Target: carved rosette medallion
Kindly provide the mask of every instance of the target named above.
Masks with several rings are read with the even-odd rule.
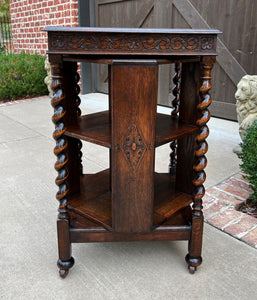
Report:
[[[135,172],[143,157],[143,156],[147,149],[143,136],[135,123],[134,123],[130,126],[128,134],[123,143],[122,147],[122,151],[124,154],[133,172]]]

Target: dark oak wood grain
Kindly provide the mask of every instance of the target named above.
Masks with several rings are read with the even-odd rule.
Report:
[[[157,225],[161,224],[166,221],[177,212],[192,202],[191,195],[185,194],[175,190],[175,181],[171,178],[169,174],[161,174],[155,173],[155,185],[154,192],[155,190],[154,205],[154,220],[153,225]]]
[[[182,122],[179,122],[178,117],[157,113],[156,135],[155,144],[156,147],[167,143],[173,140],[176,140],[181,138],[181,137],[195,133],[198,129],[197,127],[191,124],[187,124]]]
[[[78,213],[82,217],[87,218],[96,224],[98,224],[110,231],[112,231],[112,204],[111,193],[109,189],[110,183],[110,169],[94,174],[84,175],[81,179],[81,194],[76,194],[70,198],[68,207],[69,211]],[[191,196],[175,190],[175,181],[171,178],[169,174],[164,174],[154,173],[154,190],[153,213],[153,221],[150,228],[158,226],[164,223],[179,211],[192,202]],[[83,219],[81,219],[79,223],[83,224]],[[73,220],[75,220],[74,215],[73,216]]]
[[[111,148],[111,125],[109,111],[101,112],[83,116],[79,119],[78,124],[68,126],[66,130],[65,135],[72,137],[77,138],[106,147]],[[198,131],[197,127],[192,125],[183,123],[178,121],[178,117],[170,117],[169,115],[157,113],[156,128],[155,147],[157,147],[176,139],[178,139],[186,135],[191,134]]]
[[[194,273],[202,261],[201,254],[203,226],[202,201],[204,189],[207,144],[205,140],[209,132],[206,124],[210,117],[208,107],[211,102],[211,70],[215,61],[217,30],[211,30],[124,29],[74,28],[56,28],[47,28],[49,41],[49,58],[52,69],[52,87],[55,93],[51,101],[54,110],[53,121],[55,125],[54,136],[57,145],[54,150],[57,160],[55,167],[58,173],[56,181],[58,188],[57,197],[59,204],[57,225],[58,239],[60,276],[64,278],[74,263],[71,253],[71,243],[92,242],[144,241],[154,240],[158,241],[189,240],[189,248],[186,259],[190,273]],[[109,88],[109,111],[102,112],[81,116],[79,93],[79,76],[77,70],[77,61],[86,61],[108,64]],[[173,110],[171,116],[157,113],[158,67],[164,63],[175,63]],[[82,140],[110,148],[110,168],[95,174],[83,175],[82,164]],[[167,158],[167,166],[170,158],[169,174],[154,173],[155,148],[170,142],[172,153]]]
[[[129,28],[125,29],[107,28],[81,28],[77,27],[76,29],[68,27],[47,27],[43,30],[48,31],[48,45],[49,49],[48,53],[77,54],[104,55],[154,55],[162,56],[175,55],[182,55],[186,56],[193,55],[216,55],[216,46],[218,30],[201,30],[197,29],[193,30],[183,29],[179,30],[175,29],[137,29]]]
[[[193,178],[192,183],[194,187],[193,196],[192,224],[192,228],[189,246],[189,252],[186,258],[190,272],[194,273],[197,267],[201,264],[202,260],[201,254],[202,250],[202,241],[203,223],[204,219],[202,209],[202,198],[205,193],[204,185],[203,184],[206,178],[204,170],[207,164],[207,160],[205,156],[208,149],[208,145],[206,141],[209,131],[206,124],[210,118],[210,113],[208,108],[212,101],[212,96],[208,93],[212,86],[211,81],[211,71],[215,62],[215,57],[203,57],[200,64],[200,78],[199,82],[200,86],[199,91],[199,100],[197,107],[198,112],[197,117],[196,124],[199,128],[199,132],[195,139],[196,144],[195,149],[195,162],[193,166]]]
[[[190,226],[176,226],[178,227],[173,227],[169,230],[165,230],[161,229],[155,230],[149,233],[131,233],[109,232],[105,232],[101,231],[101,232],[93,230],[93,231],[85,229],[70,229],[71,243],[98,242],[114,242],[127,241],[125,242],[134,241],[165,241],[184,240],[188,240],[190,236],[190,232],[191,228]]]
[[[112,179],[113,225],[115,232],[150,232],[152,227],[154,190],[154,151],[157,97],[158,75],[158,65],[150,63],[145,65],[121,64],[115,64],[111,66],[111,101],[113,109],[111,114],[112,124],[112,166],[111,173]]]
[[[81,139],[93,143],[106,147],[111,148],[111,125],[109,111],[101,112],[83,116],[79,119],[78,123],[67,127],[65,135],[76,138]]]

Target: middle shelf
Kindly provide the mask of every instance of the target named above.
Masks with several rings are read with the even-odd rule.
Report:
[[[93,143],[109,148],[113,147],[112,146],[111,133],[111,122],[110,118],[109,111],[105,111],[87,115],[80,117],[77,125],[68,126],[65,135],[75,138],[77,138]],[[172,117],[168,115],[164,114],[157,113],[156,128],[156,132],[155,147],[161,146],[166,143],[192,133],[197,132],[198,128],[194,126],[182,123],[179,122],[177,117]]]

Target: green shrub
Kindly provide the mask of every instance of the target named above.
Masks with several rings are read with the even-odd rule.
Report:
[[[238,157],[242,159],[242,163],[240,166],[241,170],[246,174],[244,177],[249,180],[250,185],[249,185],[252,190],[253,190],[253,194],[249,198],[257,202],[257,121],[255,121],[247,130],[245,137],[242,143],[240,144],[242,148],[242,152],[238,154]]]
[[[22,98],[38,96],[47,94],[47,89],[44,80],[47,74],[44,68],[45,57],[38,54],[30,54],[24,52],[17,54],[12,53],[10,54],[0,54],[0,100],[13,100]]]
[[[3,15],[9,14],[10,9],[9,6],[9,1],[7,0],[2,0],[0,3],[0,15],[5,14]]]
[[[6,47],[0,43],[0,54],[4,54],[6,51]]]

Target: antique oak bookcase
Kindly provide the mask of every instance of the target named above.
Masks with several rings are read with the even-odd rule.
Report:
[[[204,189],[206,159],[208,128],[206,124],[211,116],[207,108],[211,102],[211,72],[216,55],[217,30],[169,29],[75,28],[59,27],[47,27],[49,48],[48,52],[52,73],[52,88],[54,92],[51,102],[54,109],[53,121],[55,125],[53,136],[56,141],[54,152],[57,157],[55,168],[58,173],[56,183],[58,187],[57,198],[60,202],[57,223],[59,254],[58,266],[61,277],[65,277],[75,261],[71,255],[71,244],[88,242],[147,241],[158,241],[189,240],[189,248],[186,260],[190,273],[194,273],[202,261],[201,254],[203,224],[202,201]],[[77,66],[77,62],[90,62],[108,65],[109,83],[109,110],[81,116]],[[158,68],[159,64],[175,64],[173,109],[171,115],[157,114]],[[87,141],[110,149],[110,168],[95,174],[84,174],[82,168],[82,140]],[[155,148],[166,143],[170,143],[171,153],[167,160],[167,174],[162,174],[154,172]]]

